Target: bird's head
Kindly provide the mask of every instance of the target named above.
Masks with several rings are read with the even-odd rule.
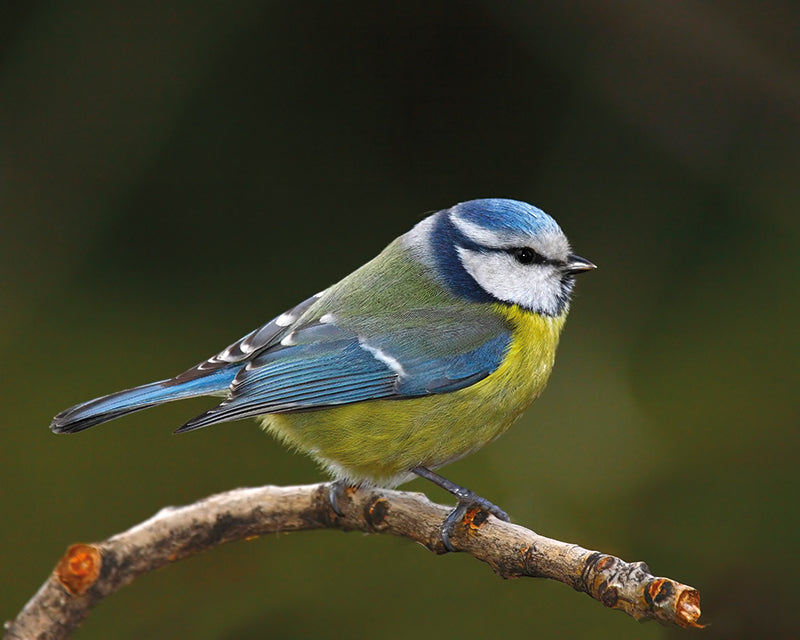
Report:
[[[594,264],[572,253],[567,238],[553,218],[531,204],[509,199],[480,199],[461,203],[435,214],[418,225],[409,235],[409,241],[420,248],[423,259],[433,266],[440,280],[460,296],[477,301],[495,301],[518,305],[533,312],[551,316],[561,315],[567,309],[576,274],[596,268]]]

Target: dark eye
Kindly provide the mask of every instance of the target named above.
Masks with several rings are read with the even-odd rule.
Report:
[[[537,261],[540,257],[535,251],[528,247],[520,247],[512,250],[512,254],[519,263],[525,265],[531,264]]]

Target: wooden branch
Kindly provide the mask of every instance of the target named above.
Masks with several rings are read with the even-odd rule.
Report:
[[[68,638],[98,602],[146,572],[228,542],[271,533],[326,528],[398,535],[420,543],[436,554],[445,553],[438,529],[451,508],[430,502],[424,495],[380,489],[348,489],[337,502],[341,517],[330,508],[328,483],[302,486],[245,488],[215,495],[183,507],[166,507],[148,520],[102,542],[72,545],[57,565],[52,574],[14,620],[5,624],[7,639],[37,638],[44,640]],[[490,565],[501,578],[542,577],[558,580],[602,602],[606,607],[622,610],[638,620],[652,619],[684,627],[699,627],[699,593],[694,589],[667,578],[654,577],[644,562],[628,563],[615,557],[542,536],[476,510],[468,513],[452,538],[453,546]]]

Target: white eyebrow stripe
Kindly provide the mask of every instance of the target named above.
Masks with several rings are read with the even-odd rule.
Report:
[[[364,342],[359,342],[360,347],[370,353],[379,361],[385,364],[400,377],[406,377],[407,373],[401,363],[397,359],[378,348],[372,346]]]
[[[479,225],[463,219],[452,212],[448,215],[454,225],[471,241],[483,247],[494,249],[500,249],[518,246],[524,246],[530,243],[530,237],[526,234],[521,232],[507,231],[496,231],[487,229]]]

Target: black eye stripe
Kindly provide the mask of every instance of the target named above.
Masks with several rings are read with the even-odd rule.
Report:
[[[516,261],[523,265],[538,264],[547,264],[552,262],[529,247],[516,247],[508,250],[508,252],[514,257]]]
[[[517,262],[526,266],[531,264],[544,265],[550,265],[558,267],[563,266],[563,261],[558,260],[545,257],[530,247],[526,246],[506,248],[499,248],[476,245],[472,248],[466,243],[459,243],[457,246],[461,248],[486,254],[499,253],[503,253],[511,255]]]

